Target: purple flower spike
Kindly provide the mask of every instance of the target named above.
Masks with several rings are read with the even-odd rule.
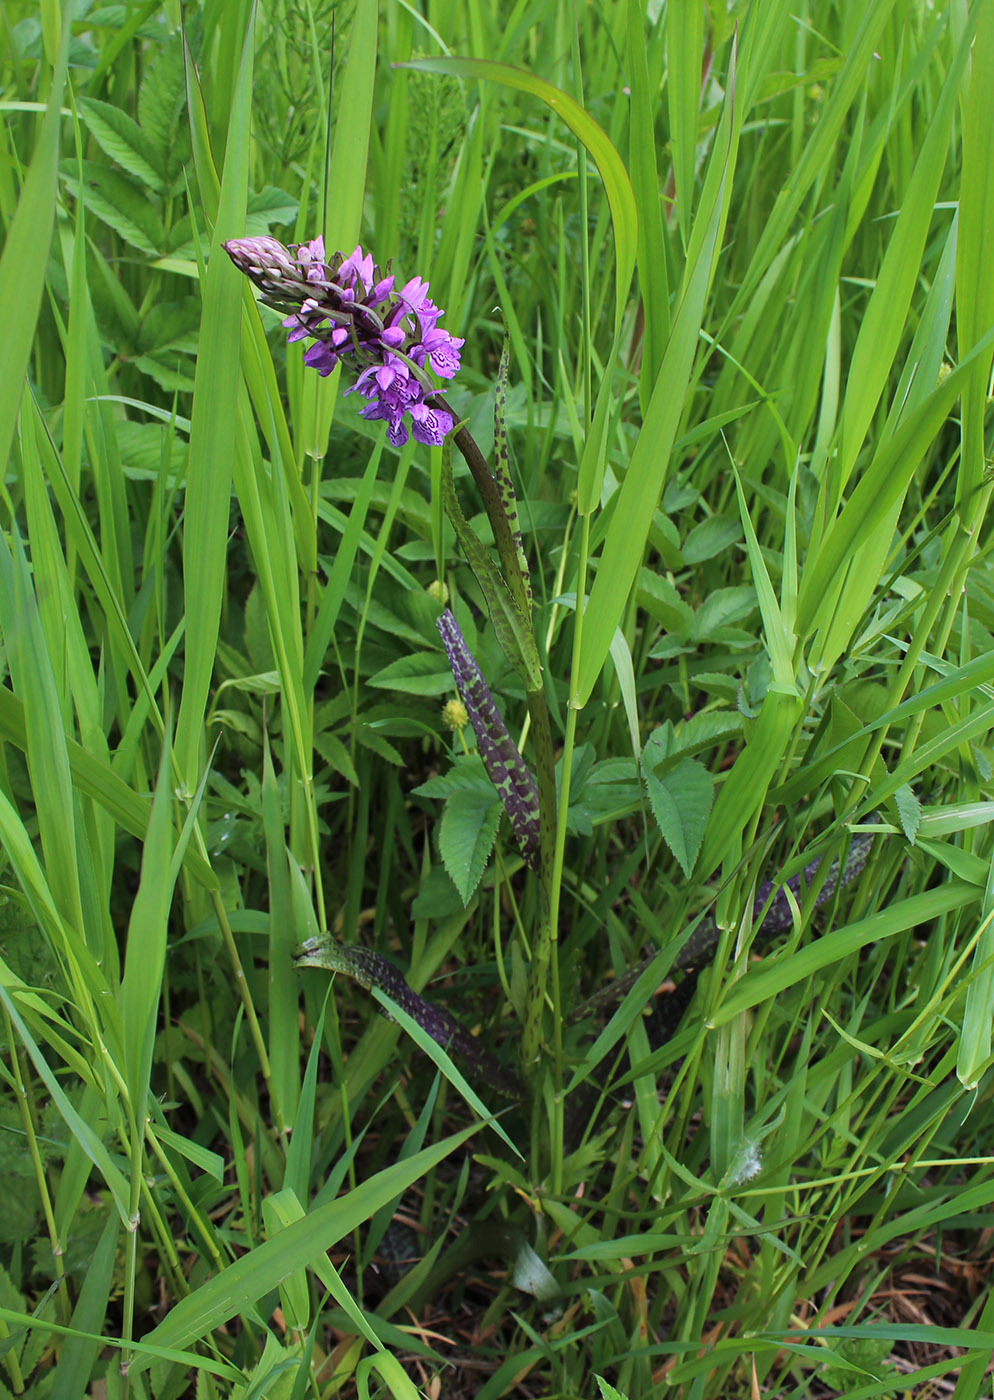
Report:
[[[537,872],[539,868],[539,799],[535,779],[506,728],[489,688],[468,648],[451,611],[447,608],[438,619],[436,625],[441,636],[451,670],[477,739],[480,756],[509,818],[526,863]]]
[[[429,284],[417,275],[395,292],[393,274],[382,275],[371,256],[358,245],[347,257],[339,252],[327,258],[322,237],[288,248],[269,236],[228,241],[223,245],[237,267],[261,290],[263,301],[287,314],[283,322],[290,343],[310,338],[313,342],[304,352],[304,363],[325,377],[341,364],[356,374],[354,386],[369,400],[359,411],[366,420],[387,421],[389,442],[396,448],[408,441],[408,417],[415,440],[428,445],[439,445],[454,426],[453,416],[424,402],[435,390],[425,370],[447,380],[458,372],[463,341],[436,326],[443,312],[428,298]]]

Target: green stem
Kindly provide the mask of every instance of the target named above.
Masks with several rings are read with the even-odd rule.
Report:
[[[526,586],[518,560],[517,549],[510,523],[505,512],[497,484],[484,455],[465,426],[459,426],[451,438],[469,467],[493,532],[501,567],[513,597],[518,601],[526,592]],[[427,396],[427,402],[451,415],[454,421],[458,422],[458,416],[440,393]]]
[[[278,1141],[285,1148],[287,1139],[286,1128],[282,1110],[272,1082],[271,1069],[265,1042],[245,976],[244,970],[222,900],[220,891],[211,891],[211,898],[222,935],[232,966],[239,995],[241,999],[273,1113]]]
[[[60,1316],[64,1323],[69,1319],[69,1304],[66,1290],[63,1258],[43,1161],[37,1139],[33,1109],[29,1088],[22,1076],[19,1057],[8,1012],[5,1006],[3,1012],[5,1033],[10,1052],[17,1101],[39,1192],[53,1255],[55,1271],[59,1281],[58,1291]],[[18,1384],[11,1370],[11,1378],[16,1390]],[[12,1351],[10,1355],[16,1368],[16,1360]]]
[[[568,797],[568,778],[564,776],[564,800],[558,805],[555,784],[555,755],[548,709],[543,689],[528,690],[528,711],[534,749],[539,802],[541,869],[548,914],[538,935],[522,1047],[523,1068],[527,1077],[533,1072],[541,1044],[541,1025],[552,946],[555,940],[565,827],[563,815]],[[466,427],[457,428],[452,438],[470,468],[492,529],[501,566],[513,598],[527,599],[527,584],[520,565],[516,541],[496,483],[485,458]],[[558,966],[553,975],[557,1088],[562,1086],[562,1034]],[[456,417],[440,393],[429,397],[433,405]],[[584,542],[581,548],[583,579],[586,571],[588,527],[585,520]],[[561,1161],[562,1131],[554,1136],[554,1153]],[[562,1125],[562,1108],[557,1091],[557,1115]],[[557,847],[559,851],[559,880],[555,875]]]
[[[131,1174],[128,1223],[127,1230],[122,1336],[123,1343],[121,1393],[124,1400],[128,1400],[130,1389],[127,1365],[131,1358],[130,1344],[133,1339],[135,1291],[138,1258],[138,1236],[140,1220],[140,1201],[143,1176],[143,1145],[142,1136],[129,1104]]]

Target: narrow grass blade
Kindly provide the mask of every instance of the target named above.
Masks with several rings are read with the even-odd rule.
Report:
[[[461,76],[499,83],[534,96],[546,103],[565,123],[586,149],[598,168],[612,214],[615,251],[616,322],[620,322],[634,267],[637,238],[637,208],[628,174],[613,144],[599,125],[572,97],[534,75],[505,64],[476,59],[441,58],[413,60],[402,66],[426,72],[453,73]]]
[[[666,7],[667,51],[667,94],[677,218],[684,244],[689,240],[698,142],[698,116],[701,88],[701,69],[704,41],[704,8],[700,5],[675,3]]]
[[[4,308],[6,330],[0,341],[0,463],[8,463],[19,406],[41,304],[56,207],[62,95],[65,83],[70,35],[70,11],[64,11],[62,35],[52,77],[52,85],[37,144],[0,257],[0,303]]]
[[[16,1031],[49,1095],[72,1136],[104,1179],[125,1228],[130,1228],[129,1209],[129,1187],[121,1173],[114,1164],[104,1143],[76,1110],[54,1075],[18,1011],[15,1002],[4,986],[0,983],[0,1000],[5,1006]]]
[[[767,958],[759,968],[742,979],[709,1019],[709,1027],[723,1025],[747,1008],[761,1004],[866,946],[920,926],[981,899],[982,892],[979,887],[957,880],[950,880],[934,889],[893,903],[867,919],[830,931],[806,946],[780,958]]]
[[[273,1087],[281,1107],[284,1122],[289,1129],[294,1127],[299,1091],[299,1021],[298,988],[292,965],[292,952],[296,941],[285,839],[276,775],[273,767],[268,736],[264,736],[262,792],[262,814],[269,885],[269,967],[268,971],[269,1051]]]
[[[340,74],[342,87],[324,203],[323,232],[329,254],[337,249],[349,254],[358,240],[367,181],[367,163],[374,94],[379,8],[375,0],[360,0],[354,8],[346,58]],[[336,402],[340,375],[334,373],[325,380],[314,373],[304,374],[300,420],[307,435],[302,444],[304,452],[320,461],[327,450],[328,436]]]
[[[0,537],[0,622],[13,679],[23,700],[28,764],[49,882],[61,917],[81,938],[85,933],[78,872],[73,798],[63,716],[40,623],[33,585],[19,537],[14,526],[12,554],[5,538]]]
[[[832,602],[831,586],[836,576],[859,551],[861,546],[879,524],[896,500],[901,498],[927,450],[982,357],[994,342],[994,332],[989,331],[963,362],[936,386],[924,403],[904,421],[890,440],[877,452],[813,559],[810,555],[802,574],[798,605],[798,633],[805,637],[826,619],[827,601]]]
[[[839,492],[845,487],[891,370],[907,317],[912,293],[919,277],[922,256],[949,147],[949,133],[977,18],[976,9],[966,26],[929,122],[926,137],[900,208],[870,300],[860,320],[859,334],[853,350],[842,408],[842,437],[838,484]]]
[[[170,751],[167,740],[162,753],[154,798],[143,851],[140,878],[128,927],[126,959],[120,994],[124,1050],[124,1066],[134,1123],[144,1125],[165,958],[168,920],[175,874],[171,869],[171,814]]]
[[[763,702],[761,710],[745,749],[740,752],[715,801],[695,871],[697,880],[706,880],[726,857],[762,805],[801,712],[801,701],[795,690],[785,692],[771,686]]]
[[[72,1328],[78,1335],[69,1335],[61,1347],[50,1394],[51,1400],[84,1400],[93,1367],[102,1348],[98,1336],[103,1329],[112,1284],[115,1255],[120,1223],[114,1211],[108,1211],[107,1222],[89,1262],[72,1317]]]
[[[958,345],[961,360],[979,343],[985,343],[994,319],[994,280],[990,275],[990,251],[994,237],[994,180],[991,176],[990,133],[994,126],[994,12],[988,3],[974,8],[977,25],[963,138],[959,239],[957,248],[956,303]],[[963,390],[961,466],[958,484],[958,499],[969,497],[981,480],[985,469],[984,432],[987,385],[992,356],[989,348],[974,362]],[[983,509],[982,505],[973,504],[973,513]]]
[[[204,288],[204,302],[193,399],[185,509],[184,548],[184,587],[187,619],[184,682],[177,723],[175,745],[178,767],[191,791],[199,776],[203,721],[214,661],[223,592],[239,380],[239,361],[242,279],[221,248],[223,241],[244,226],[249,158],[254,19],[253,9],[246,36],[228,130],[220,198]]]
[[[669,290],[664,226],[661,210],[654,121],[654,103],[650,93],[645,40],[645,7],[637,0],[628,0],[627,11],[628,64],[631,76],[632,100],[629,158],[633,188],[638,214],[637,264],[644,317],[644,327],[640,376],[640,405],[645,415],[670,332]],[[697,95],[695,91],[694,123],[696,132]],[[689,216],[691,206],[688,201],[685,212]]]
[[[666,480],[671,451],[686,394],[724,222],[725,184],[734,160],[732,111],[729,98],[711,160],[720,162],[721,178],[713,186],[712,200],[699,208],[695,228],[701,226],[695,261],[687,266],[683,293],[648,410],[619,493],[584,616],[583,643],[578,672],[572,678],[572,704],[582,707],[588,700],[606,658],[614,631],[619,624],[640,564],[656,505]]]
[[[345,1196],[313,1211],[285,1228],[278,1236],[250,1250],[218,1275],[197,1288],[174,1307],[164,1320],[143,1338],[145,1345],[172,1349],[202,1338],[275,1288],[281,1278],[320,1259],[330,1247],[376,1213],[380,1206],[418,1181],[480,1129],[476,1123],[396,1166],[380,1171]],[[140,1355],[132,1365],[132,1372],[146,1371],[151,1359]]]

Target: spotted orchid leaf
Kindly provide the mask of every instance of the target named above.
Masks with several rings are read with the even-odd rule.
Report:
[[[447,608],[436,622],[455,681],[477,739],[478,748],[488,775],[500,798],[526,862],[535,872],[540,868],[539,847],[540,840],[539,797],[535,779],[509,734],[490,691],[464,640],[452,613]]]
[[[465,518],[456,493],[451,462],[451,449],[447,439],[442,448],[441,489],[444,506],[463,550],[483,593],[497,639],[508,661],[523,678],[529,691],[539,691],[542,685],[541,668],[531,624],[512,594],[503,576]],[[516,514],[513,523],[516,528]]]
[[[315,967],[346,975],[368,991],[378,989],[413,1020],[437,1044],[462,1056],[471,1072],[506,1096],[519,1097],[520,1088],[513,1076],[491,1055],[445,1010],[416,993],[395,966],[375,950],[358,945],[343,944],[326,935],[307,938],[299,947],[294,962],[295,967]]]
[[[532,596],[528,563],[519,522],[515,492],[509,468],[509,457],[505,421],[507,385],[509,362],[509,339],[506,329],[497,378],[494,414],[494,475],[504,512],[509,524],[516,555],[517,569],[509,571],[508,580],[511,593],[526,618],[531,616]]]

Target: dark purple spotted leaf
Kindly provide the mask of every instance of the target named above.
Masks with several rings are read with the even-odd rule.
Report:
[[[505,423],[506,398],[509,361],[509,339],[506,329],[497,378],[494,417],[494,474],[506,518],[509,524],[516,554],[518,569],[509,573],[508,583],[513,597],[526,617],[530,616],[532,599],[528,564],[518,518],[515,492],[509,469],[509,457]]]
[[[471,1072],[506,1096],[520,1096],[520,1087],[510,1073],[491,1055],[444,1009],[428,1001],[413,990],[396,967],[376,951],[359,945],[344,945],[325,935],[306,939],[297,950],[294,967],[318,967],[348,976],[368,991],[378,988],[415,1021],[439,1045],[462,1056]]]
[[[446,609],[438,619],[437,624],[455,681],[476,736],[479,751],[488,775],[502,802],[525,860],[534,871],[539,871],[539,797],[535,780],[508,732],[491,693],[465,642],[450,610]]]

